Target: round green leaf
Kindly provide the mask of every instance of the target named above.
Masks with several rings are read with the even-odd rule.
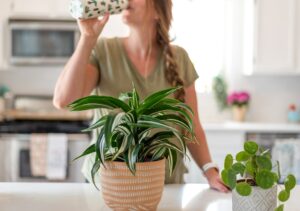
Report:
[[[247,183],[245,182],[241,182],[243,183],[238,183],[236,186],[236,191],[242,196],[248,196],[250,195],[252,190],[251,186]]]
[[[241,162],[242,161],[247,161],[250,157],[250,156],[247,152],[243,151],[239,152],[236,156],[236,160]]]
[[[256,159],[257,166],[262,169],[271,170],[272,170],[272,163],[270,159],[264,156],[257,156]]]
[[[289,191],[293,189],[295,187],[296,183],[296,179],[294,175],[289,174],[285,180],[284,183],[286,190]]]
[[[232,169],[236,171],[238,175],[239,173],[242,177],[244,173],[246,168],[242,163],[238,162],[232,165]]]
[[[233,156],[230,154],[228,154],[225,159],[224,164],[224,168],[227,169],[231,168],[233,163]]]
[[[236,185],[236,175],[234,170],[233,169],[229,169],[228,172],[228,186],[232,189],[234,189]]]
[[[259,186],[264,189],[268,189],[272,187],[274,185],[274,181],[275,182],[273,173],[269,171],[264,169],[264,170],[259,171],[256,176],[255,180],[258,185]]]
[[[278,199],[282,202],[284,202],[288,200],[290,195],[289,191],[283,190],[281,191],[280,192],[278,196]]]
[[[251,141],[248,141],[244,143],[244,150],[248,153],[252,155],[255,155],[256,151],[257,153],[258,147],[258,146],[255,142]]]
[[[276,208],[275,211],[283,211],[284,209],[284,205],[282,204]]]

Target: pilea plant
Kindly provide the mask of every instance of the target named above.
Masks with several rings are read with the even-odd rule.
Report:
[[[237,153],[235,158],[230,154],[227,155],[224,162],[224,168],[221,175],[223,182],[233,190],[235,189],[239,195],[244,196],[248,196],[251,194],[252,190],[251,186],[257,186],[263,189],[268,189],[279,183],[281,180],[280,168],[278,160],[275,165],[272,164],[271,157],[269,150],[264,150],[260,147],[255,142],[251,141],[244,142],[244,150]],[[278,193],[278,198],[281,203],[276,209],[276,211],[281,211],[285,208],[283,202],[286,202],[289,198],[291,190],[295,187],[296,183],[296,179],[294,175],[290,174],[284,179],[284,188]]]

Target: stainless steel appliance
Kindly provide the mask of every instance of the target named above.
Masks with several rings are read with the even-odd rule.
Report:
[[[66,19],[34,18],[14,17],[9,19],[9,34],[8,53],[9,63],[12,65],[28,65],[51,64],[60,64],[65,62],[72,54],[79,38],[80,34],[76,21],[72,19]]]
[[[79,116],[77,112],[58,111],[53,108],[51,97],[43,96],[15,96],[15,97],[12,109],[8,110],[4,113],[4,120],[0,122],[0,182],[6,181],[23,182],[42,182],[51,181],[44,177],[33,176],[31,172],[30,153],[30,141],[33,134],[42,134],[46,135],[50,133],[63,134],[67,136],[67,157],[66,178],[61,182],[84,182],[85,179],[81,172],[81,168],[83,159],[73,162],[72,160],[83,152],[89,144],[90,138],[90,133],[82,133],[81,130],[89,127],[91,115],[80,114]]]

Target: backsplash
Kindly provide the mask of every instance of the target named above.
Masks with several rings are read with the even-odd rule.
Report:
[[[286,122],[287,116],[288,106],[290,103],[294,103],[300,107],[300,77],[285,77],[284,80],[280,77],[246,77],[236,73],[230,73],[231,76],[230,81],[230,88],[235,89],[246,89],[250,91],[252,97],[250,105],[250,109],[247,115],[247,121],[264,122]],[[62,68],[57,67],[52,69],[38,69],[16,70],[0,71],[0,84],[4,84],[11,88],[12,91],[17,94],[52,95],[57,78]],[[200,119],[204,122],[219,122],[232,119],[229,110],[219,114],[214,97],[211,93],[198,93],[198,103]]]

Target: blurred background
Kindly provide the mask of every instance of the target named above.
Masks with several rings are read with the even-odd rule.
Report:
[[[171,33],[173,43],[186,49],[199,75],[196,86],[200,118],[206,133],[213,160],[223,169],[223,160],[227,153],[233,154],[241,150],[244,142],[252,139],[266,148],[270,149],[274,157],[282,162],[281,169],[283,173],[294,172],[300,184],[300,36],[300,4],[295,0],[173,0],[174,18]],[[56,80],[64,65],[74,50],[80,35],[76,22],[68,13],[69,0],[53,0],[49,1],[27,0],[26,4],[21,0],[7,0],[1,2],[0,17],[0,181],[65,182],[85,182],[80,170],[83,161],[73,163],[72,159],[88,146],[90,135],[79,131],[88,126],[91,118],[91,113],[74,113],[56,110],[52,105],[52,96]],[[128,30],[122,22],[120,15],[113,15],[110,19],[101,36],[109,37],[126,36]],[[186,182],[206,182],[196,165],[192,162],[186,161],[189,172],[186,176]],[[242,93],[249,97],[238,97]],[[240,107],[246,108],[240,112]]]

